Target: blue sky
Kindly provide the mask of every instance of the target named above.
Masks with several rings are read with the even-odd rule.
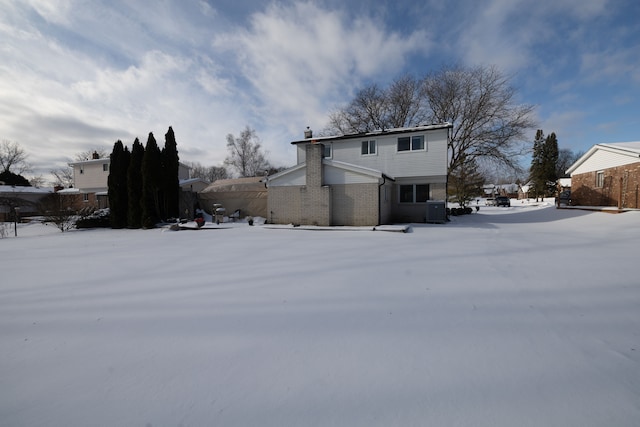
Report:
[[[597,142],[640,141],[640,3],[635,0],[542,0],[364,1],[293,1],[202,0],[0,0],[0,139],[18,142],[27,152],[36,176],[70,162],[77,153],[99,147],[109,152],[118,138],[129,146],[137,136],[144,144],[150,131],[162,145],[169,125],[175,130],[181,160],[219,166],[226,156],[226,134],[238,135],[247,124],[256,130],[271,161],[278,166],[292,166],[296,156],[289,142],[300,138],[307,125],[316,131],[325,127],[329,111],[349,101],[356,89],[372,81],[383,86],[406,71],[419,77],[446,64],[495,65],[511,77],[520,102],[536,105],[537,128],[556,133],[561,147],[584,151]]]

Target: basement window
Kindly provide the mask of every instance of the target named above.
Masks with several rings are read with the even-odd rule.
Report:
[[[426,203],[427,200],[429,200],[429,184],[410,184],[406,185],[399,185],[399,203]]]

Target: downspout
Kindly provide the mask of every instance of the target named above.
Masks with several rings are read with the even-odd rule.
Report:
[[[378,225],[382,225],[381,222],[381,217],[382,211],[381,213],[382,208],[381,197],[381,191],[382,187],[386,184],[386,176],[382,174],[383,181],[380,185],[379,183],[379,188],[378,195],[379,193],[378,202]]]

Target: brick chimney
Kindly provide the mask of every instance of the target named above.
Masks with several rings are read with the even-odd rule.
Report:
[[[94,151],[92,155],[92,159],[99,159],[100,157],[97,151]]]

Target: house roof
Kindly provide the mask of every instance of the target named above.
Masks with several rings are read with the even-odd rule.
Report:
[[[110,163],[110,158],[108,157],[103,157],[105,158],[93,159],[85,160],[81,161],[77,161],[68,163],[69,166],[81,165],[94,164],[99,164]]]
[[[589,150],[567,169],[566,173],[571,174],[583,164],[597,152],[600,151],[604,151],[634,158],[640,159],[640,141],[633,142],[603,143],[594,145]]]
[[[403,133],[416,132],[431,130],[452,128],[454,126],[450,123],[446,122],[441,124],[434,124],[415,127],[397,128],[350,134],[331,136],[324,136],[307,138],[291,142],[293,145],[312,142],[312,143],[316,143],[324,141],[331,141],[352,139],[375,136],[399,134]]]
[[[265,177],[249,177],[245,178],[227,179],[218,180],[206,187],[201,193],[225,191],[253,191],[264,190],[264,185],[262,181]]]
[[[322,159],[322,164],[325,165],[352,172],[363,175],[370,176],[374,178],[382,178],[394,181],[396,179],[378,170],[357,165],[325,158],[326,159]],[[273,179],[276,179],[289,174],[306,167],[306,162],[303,162],[276,174],[264,178],[263,181],[267,182]]]
[[[0,185],[0,193],[5,194],[16,194],[39,193],[52,193],[54,188],[46,187],[21,186],[6,185]]]

